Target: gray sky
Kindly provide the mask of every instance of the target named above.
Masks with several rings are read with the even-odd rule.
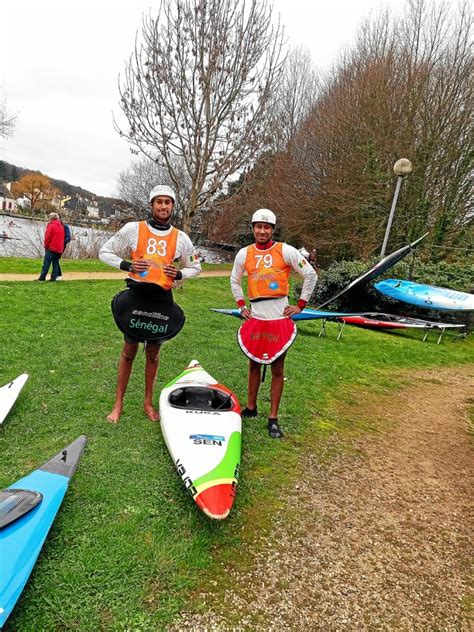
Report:
[[[0,39],[0,83],[10,112],[19,114],[13,138],[0,142],[0,159],[16,165],[41,171],[51,177],[64,180],[100,195],[116,195],[118,174],[130,165],[131,155],[127,144],[113,129],[112,112],[119,116],[117,81],[133,48],[136,31],[141,28],[142,14],[159,3],[148,0],[42,0],[4,0],[2,4],[2,35]],[[303,46],[309,50],[317,68],[325,70],[336,60],[341,48],[350,44],[361,21],[366,17],[389,5],[393,13],[401,13],[406,2],[401,0],[274,0],[275,13],[279,11],[290,47]]]

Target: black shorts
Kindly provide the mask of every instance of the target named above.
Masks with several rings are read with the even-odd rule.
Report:
[[[161,343],[158,339],[157,341],[151,340],[146,341],[133,338],[125,334],[124,335],[124,342],[131,344],[144,343],[146,347],[147,345],[153,346],[161,346],[162,342]]]

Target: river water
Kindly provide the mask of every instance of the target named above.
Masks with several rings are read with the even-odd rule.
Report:
[[[44,255],[43,243],[46,226],[46,221],[23,219],[18,217],[0,214],[0,256],[13,257],[40,258]],[[62,258],[84,259],[89,258],[97,258],[100,247],[113,234],[109,232],[70,224],[72,238]],[[198,246],[196,249],[205,261],[209,263],[218,263],[229,259],[229,253]]]

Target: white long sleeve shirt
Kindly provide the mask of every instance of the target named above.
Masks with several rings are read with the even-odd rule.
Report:
[[[317,273],[296,248],[283,242],[282,250],[282,254],[285,261],[292,269],[296,273],[303,277],[303,283],[300,298],[307,302],[311,297],[317,281]],[[258,318],[267,319],[281,318],[285,307],[289,304],[287,296],[280,298],[274,298],[256,301],[251,302],[251,307],[252,315]],[[232,293],[236,302],[238,302],[245,299],[242,288],[241,281],[245,271],[245,263],[247,255],[247,247],[243,247],[237,254],[235,258],[230,280]]]
[[[123,260],[130,259],[132,251],[136,250],[138,242],[138,226],[139,222],[130,222],[126,224],[101,247],[99,253],[99,259],[110,266],[120,269],[120,265]],[[179,230],[176,247],[175,260],[179,262],[182,279],[189,279],[198,276],[201,271],[201,267],[198,256],[188,235]],[[148,225],[149,230],[159,238],[167,235],[171,232],[171,228],[164,230],[159,230]]]

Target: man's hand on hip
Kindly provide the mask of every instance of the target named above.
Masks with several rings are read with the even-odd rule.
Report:
[[[172,279],[175,279],[177,275],[178,271],[176,267],[172,265],[165,265],[164,268],[164,274]]]
[[[283,315],[286,317],[290,317],[297,314],[301,313],[301,308],[297,306],[288,305],[284,310]]]

